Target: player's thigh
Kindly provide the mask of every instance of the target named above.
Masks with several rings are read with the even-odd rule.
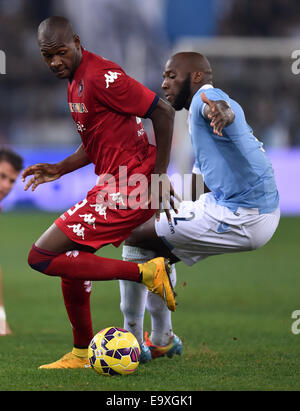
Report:
[[[53,223],[40,237],[35,243],[36,246],[44,250],[60,253],[71,250],[76,249],[84,250],[89,251],[96,251],[90,247],[83,246],[69,239],[64,232],[59,229],[56,224]]]
[[[251,240],[251,244],[253,249],[257,249],[263,246],[271,239],[275,232],[278,226],[280,218],[280,208],[271,213],[258,215],[257,217],[252,220],[247,221],[244,225],[244,228],[248,235]]]
[[[125,241],[125,245],[132,246],[155,251],[158,254],[156,255],[168,258],[173,262],[179,261],[170,251],[163,240],[157,235],[155,227],[155,218],[154,216],[143,224],[134,229],[129,237]]]

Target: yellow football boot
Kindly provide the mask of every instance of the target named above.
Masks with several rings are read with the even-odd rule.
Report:
[[[87,353],[87,349],[85,350],[76,349],[73,348],[72,352],[70,352],[66,354],[60,359],[52,363],[47,364],[43,365],[40,366],[39,369],[68,369],[89,368],[89,365],[90,366]],[[78,355],[78,351],[81,351],[80,355]]]
[[[166,303],[170,311],[175,311],[176,307],[175,295],[172,284],[170,280],[169,275],[171,268],[170,264],[168,260],[162,257],[158,257],[151,260],[147,262],[142,264],[138,264],[140,272],[142,275],[142,283],[147,287],[149,291],[159,295]]]

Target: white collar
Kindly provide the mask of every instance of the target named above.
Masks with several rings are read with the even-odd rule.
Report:
[[[203,90],[211,88],[213,88],[213,85],[209,84],[205,84],[198,90]]]

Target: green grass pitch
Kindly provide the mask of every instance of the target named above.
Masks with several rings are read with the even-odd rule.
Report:
[[[0,258],[3,274],[4,299],[8,322],[13,332],[11,336],[0,337],[0,391],[192,391],[265,390],[269,391],[296,390],[300,389],[300,335],[292,333],[292,312],[300,309],[299,235],[300,229],[300,218],[282,218],[278,229],[272,240],[262,249],[252,252],[212,257],[192,267],[187,267],[180,262],[177,266],[177,311],[173,315],[174,330],[182,339],[184,344],[183,355],[172,359],[166,358],[157,359],[145,365],[140,365],[135,373],[129,376],[105,377],[97,375],[92,369],[74,370],[38,370],[39,365],[58,359],[72,348],[72,334],[63,303],[59,279],[45,276],[30,269],[26,261],[30,246],[54,219],[55,215],[38,213],[7,213],[0,216],[1,237]],[[119,288],[117,281],[93,283],[92,306],[95,333],[109,325],[123,326],[123,321],[119,306]],[[107,257],[121,258],[121,248],[107,247],[100,254]],[[145,329],[150,330],[150,320],[146,313]]]

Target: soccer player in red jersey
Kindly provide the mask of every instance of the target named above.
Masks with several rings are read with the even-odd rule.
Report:
[[[40,23],[38,30],[38,42],[45,62],[58,79],[68,79],[68,104],[82,141],[76,152],[58,164],[38,164],[28,167],[23,173],[23,180],[32,175],[25,187],[34,190],[40,184],[58,179],[62,176],[92,162],[95,166],[95,172],[99,177],[97,185],[89,191],[85,199],[60,216],[36,242],[30,251],[28,261],[32,268],[48,275],[61,277],[64,302],[73,330],[74,346],[72,351],[56,362],[42,366],[42,368],[83,368],[87,363],[87,347],[93,336],[90,308],[91,281],[119,279],[141,282],[164,299],[171,310],[175,310],[175,298],[164,258],[157,258],[144,264],[108,259],[94,255],[95,251],[107,244],[118,246],[129,236],[133,229],[153,216],[155,212],[159,215],[159,210],[152,207],[129,207],[129,200],[137,187],[127,184],[131,177],[144,176],[139,188],[144,205],[150,198],[147,193],[153,174],[162,175],[165,184],[160,184],[158,200],[169,216],[168,204],[174,208],[173,189],[166,173],[169,162],[174,116],[173,108],[144,86],[130,77],[117,64],[87,51],[82,47],[78,35],[74,34],[71,24],[66,18],[53,16]],[[141,122],[140,117],[152,119],[157,148],[149,143]]]
[[[0,151],[0,201],[4,199],[9,193],[12,189],[23,167],[23,160],[21,156],[10,149],[6,148],[1,148]],[[1,265],[0,267],[0,336],[11,334],[11,331],[8,325],[6,318],[6,313],[2,293],[2,280]],[[1,211],[1,202],[0,204],[0,213]]]

